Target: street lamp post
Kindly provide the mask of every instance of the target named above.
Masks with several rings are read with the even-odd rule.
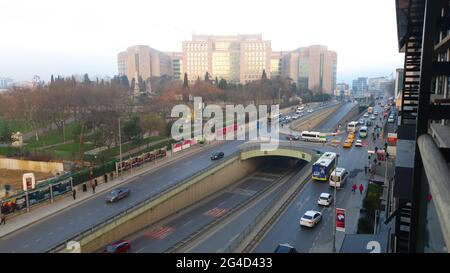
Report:
[[[120,172],[120,176],[122,176],[122,149],[121,142],[122,144],[121,137],[121,129],[120,116],[118,119],[119,135],[119,159],[120,165],[119,163]]]
[[[336,182],[334,185],[334,197],[332,217],[333,225],[333,243],[332,252],[335,253],[336,253],[336,216],[336,209],[337,195],[336,197],[337,192],[336,187]],[[335,170],[336,170],[338,161],[338,153],[336,156],[335,166]]]

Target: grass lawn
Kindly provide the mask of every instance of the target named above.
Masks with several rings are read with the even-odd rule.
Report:
[[[167,137],[165,136],[154,136],[142,140],[140,143],[136,143],[132,142],[130,143],[122,144],[122,153],[128,152],[128,151],[133,149],[147,144],[153,142],[164,139]],[[114,148],[100,152],[101,156],[102,156],[109,159],[109,158],[113,158],[115,156],[119,155],[119,147],[112,147]]]
[[[29,139],[27,143],[26,147],[31,149],[40,147],[45,146],[57,144],[63,142],[63,134],[61,129],[56,129],[50,131],[46,134],[39,135],[39,141],[38,141],[34,138]],[[75,123],[70,123],[65,126],[65,135],[66,135],[65,139],[66,141],[71,140],[74,138],[75,133],[77,124]]]
[[[8,127],[10,131],[15,132],[19,131],[22,133],[28,132],[32,130],[32,127],[30,123],[26,120],[6,120],[0,117],[0,131],[1,133],[6,125]]]

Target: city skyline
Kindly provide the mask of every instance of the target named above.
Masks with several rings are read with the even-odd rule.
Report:
[[[128,8],[139,7],[132,13],[124,13],[120,5],[105,6],[100,3],[81,1],[73,2],[70,12],[54,13],[51,8],[52,2],[40,1],[39,3],[23,0],[0,4],[1,9],[7,11],[0,21],[5,25],[15,26],[4,30],[4,40],[0,46],[0,76],[12,78],[19,81],[29,80],[36,74],[44,80],[49,80],[51,74],[70,75],[74,74],[105,75],[112,76],[117,73],[116,64],[116,53],[131,45],[146,44],[165,52],[180,51],[180,41],[189,40],[192,34],[234,35],[244,33],[259,33],[271,40],[273,51],[291,51],[301,46],[320,44],[326,45],[339,54],[337,81],[349,83],[357,77],[372,77],[389,75],[402,65],[402,54],[398,53],[396,40],[394,2],[386,0],[374,2],[366,1],[347,1],[343,3],[333,3],[333,1],[300,1],[296,2],[282,1],[275,7],[266,2],[257,7],[252,3],[239,3],[239,10],[235,4],[220,5],[221,12],[208,12],[201,6],[209,6],[209,2],[199,1],[194,5],[177,1],[170,1],[148,4],[141,1],[127,1]],[[258,14],[247,12],[258,7]],[[83,20],[77,20],[79,14],[83,14]],[[365,43],[371,39],[377,43]],[[148,10],[168,12],[148,12]],[[379,19],[383,13],[383,20]]]

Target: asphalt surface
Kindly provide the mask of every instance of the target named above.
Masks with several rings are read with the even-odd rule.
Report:
[[[295,247],[299,252],[332,252],[331,244],[332,240],[333,224],[330,218],[332,215],[333,206],[327,207],[323,207],[317,204],[318,198],[322,192],[328,192],[334,195],[334,190],[329,186],[328,182],[322,182],[311,180],[305,186],[298,194],[290,205],[261,241],[253,252],[260,253],[269,253],[274,251],[278,244],[283,243],[288,243]],[[360,184],[364,182],[360,177],[364,174],[364,167],[367,162],[367,150],[372,146],[371,139],[368,147],[355,147],[354,145],[349,149],[344,149],[340,144],[337,149],[329,147],[328,151],[337,152],[340,156],[338,160],[338,166],[346,168],[350,173],[349,178],[342,189],[337,190],[337,195],[336,208],[353,209],[359,206],[362,197],[359,192],[352,194],[351,187],[353,183]],[[323,217],[321,222],[315,228],[308,228],[300,227],[299,220],[307,210],[316,210],[322,212]],[[336,121],[342,112],[340,112],[327,122],[321,125],[322,128],[330,128]],[[347,133],[339,137],[342,141],[346,139]],[[373,108],[381,113],[379,105]],[[330,249],[323,249],[324,245],[330,245]],[[349,219],[347,216],[347,221],[357,221],[357,219]],[[349,234],[356,230],[348,230]]]
[[[288,165],[267,168],[262,172],[256,172],[240,181],[236,184],[203,201],[179,215],[172,216],[168,219],[150,227],[128,239],[131,243],[133,252],[142,252],[146,253],[150,252],[157,253],[162,252],[186,238],[201,228],[205,226],[234,208],[248,200],[253,196],[257,195],[264,190],[274,184],[277,179],[287,172]]]
[[[228,141],[218,146],[207,149],[192,156],[188,159],[178,162],[178,161],[150,173],[141,175],[132,179],[133,180],[125,185],[130,188],[131,192],[130,196],[116,203],[108,204],[104,201],[107,193],[99,194],[95,197],[79,205],[71,207],[48,218],[46,218],[30,226],[0,239],[0,253],[13,252],[24,252],[28,253],[43,252],[50,248],[67,239],[125,210],[129,207],[152,197],[167,188],[200,171],[210,167],[214,164],[219,164],[218,162],[209,160],[210,155],[213,150],[220,150],[224,152],[226,158],[231,154],[239,149],[239,145],[245,141]],[[302,118],[306,118],[312,113],[308,113]],[[328,105],[322,108],[330,107],[331,104]]]

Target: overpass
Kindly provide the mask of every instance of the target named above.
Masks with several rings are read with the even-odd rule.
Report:
[[[128,208],[121,213],[81,232],[69,239],[62,242],[47,251],[52,252],[73,252],[66,247],[70,244],[80,246],[79,252],[94,252],[111,242],[118,240],[142,229],[180,211],[221,190],[231,185],[257,169],[264,160],[271,160],[267,158],[276,156],[293,158],[310,162],[316,158],[316,153],[321,150],[314,150],[310,145],[282,141],[275,150],[262,150],[260,145],[266,142],[251,142],[241,145],[238,150],[216,165],[195,174],[176,184],[155,196]]]

